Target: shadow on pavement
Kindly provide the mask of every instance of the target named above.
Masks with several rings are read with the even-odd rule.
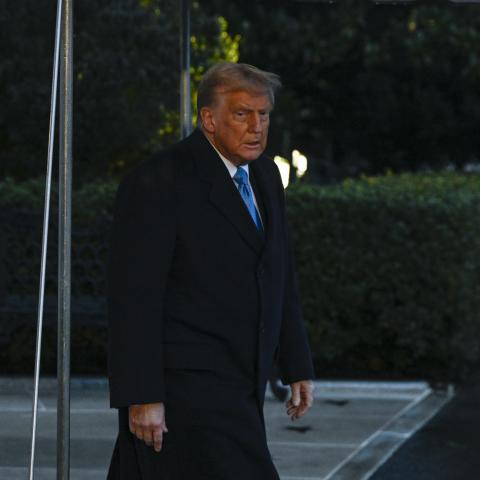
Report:
[[[475,374],[459,386],[456,397],[425,426],[399,449],[392,458],[381,467],[369,480],[474,480],[480,477],[480,369]]]

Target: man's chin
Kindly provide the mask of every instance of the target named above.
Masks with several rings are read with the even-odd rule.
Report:
[[[257,159],[263,152],[263,150],[259,148],[260,149],[253,150],[246,152],[242,155],[242,159],[244,163],[249,163]]]

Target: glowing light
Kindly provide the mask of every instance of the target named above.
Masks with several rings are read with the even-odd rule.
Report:
[[[297,150],[293,150],[291,156],[292,159],[291,164],[295,171],[295,177],[299,179],[305,174],[308,168],[308,161],[307,157]],[[274,157],[274,161],[279,169],[282,181],[284,187],[285,189],[289,185],[290,171],[291,166],[289,161],[285,158],[281,156],[277,155]]]
[[[290,169],[290,165],[287,159],[278,155],[274,156],[274,161],[279,169],[282,181],[284,188],[288,188],[287,187],[289,183]]]
[[[308,162],[307,157],[297,150],[293,150],[292,155],[292,163],[296,170],[297,177],[300,178],[305,174],[308,168]]]

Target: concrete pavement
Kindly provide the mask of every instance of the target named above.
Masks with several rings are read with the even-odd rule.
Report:
[[[393,457],[374,474],[371,480],[473,480],[480,477],[480,381],[480,373],[478,369],[459,386],[455,398],[409,441],[405,443]]]
[[[432,392],[425,382],[398,383],[386,382],[316,382],[315,405],[307,416],[293,423],[286,415],[284,405],[267,395],[265,413],[270,451],[283,480],[366,480],[409,438],[451,398],[448,392]],[[109,409],[106,379],[74,378],[72,382],[71,421],[71,480],[98,480],[105,479],[116,431],[116,411]],[[29,460],[32,389],[33,381],[28,378],[0,378],[0,480],[25,479]],[[55,476],[56,396],[54,379],[42,379],[40,390],[35,480],[53,480]]]

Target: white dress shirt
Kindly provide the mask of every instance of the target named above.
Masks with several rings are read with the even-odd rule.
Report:
[[[250,187],[252,194],[255,207],[258,213],[258,214],[263,226],[263,220],[261,214],[255,195],[253,188],[251,186],[249,174],[249,165],[242,165],[238,167],[233,164],[232,162],[222,155],[212,142],[210,143],[217,153],[222,160],[230,175],[234,184],[235,184],[238,190],[238,184],[233,178],[236,173],[238,168],[242,168],[247,172],[248,178],[248,183]]]

